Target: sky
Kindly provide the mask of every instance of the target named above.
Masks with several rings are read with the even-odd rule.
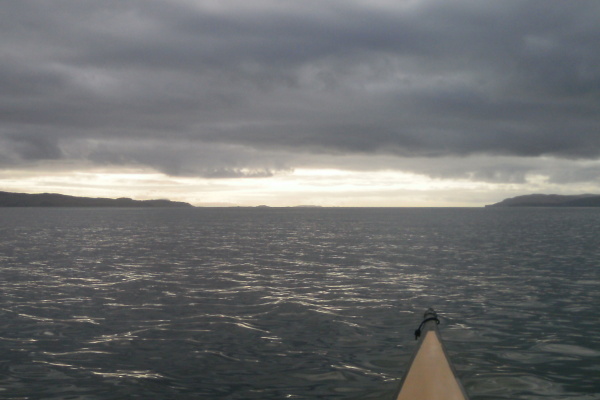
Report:
[[[96,197],[167,198],[204,206],[376,206],[477,207],[513,196],[532,193],[600,193],[600,1],[594,0],[294,0],[4,0],[0,17],[0,190],[29,193],[47,192]]]

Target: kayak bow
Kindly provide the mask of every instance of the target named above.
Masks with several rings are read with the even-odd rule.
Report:
[[[436,312],[430,308],[425,312],[423,321],[415,333],[417,339],[422,335],[421,339],[401,382],[397,400],[468,400],[467,394],[455,373],[454,368],[449,359],[437,327],[439,323]]]

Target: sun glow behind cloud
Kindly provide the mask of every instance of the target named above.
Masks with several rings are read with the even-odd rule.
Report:
[[[166,198],[179,201],[185,201],[198,206],[255,206],[259,205],[282,206],[312,205],[341,207],[362,206],[388,207],[401,206],[481,206],[483,200],[476,194],[490,189],[489,184],[470,181],[433,179],[426,176],[398,171],[355,171],[336,169],[319,169],[301,168],[267,178],[243,178],[215,179],[180,177],[173,177],[148,169],[132,168],[127,170],[93,169],[74,172],[57,171],[40,174],[25,172],[5,171],[0,177],[0,184],[5,190],[34,193],[49,192],[91,197],[130,197],[136,199]],[[453,193],[458,192],[473,192],[472,203],[457,199]]]

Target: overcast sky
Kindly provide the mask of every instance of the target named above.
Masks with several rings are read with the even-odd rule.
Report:
[[[0,191],[49,192],[91,196],[150,198],[164,197],[204,205],[292,205],[299,204],[389,206],[478,206],[523,193],[600,193],[600,0],[318,0],[11,0],[3,1],[0,16]]]

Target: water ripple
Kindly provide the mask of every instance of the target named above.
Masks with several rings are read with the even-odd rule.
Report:
[[[600,215],[589,210],[520,210],[296,209],[94,210],[0,210],[4,225],[0,227],[1,319],[0,398],[109,399],[124,398],[231,399],[385,399],[392,395],[415,346],[412,334],[424,308],[433,306],[441,311],[443,336],[463,382],[474,399],[522,399],[561,398],[599,400],[600,316],[595,305],[600,303]]]

